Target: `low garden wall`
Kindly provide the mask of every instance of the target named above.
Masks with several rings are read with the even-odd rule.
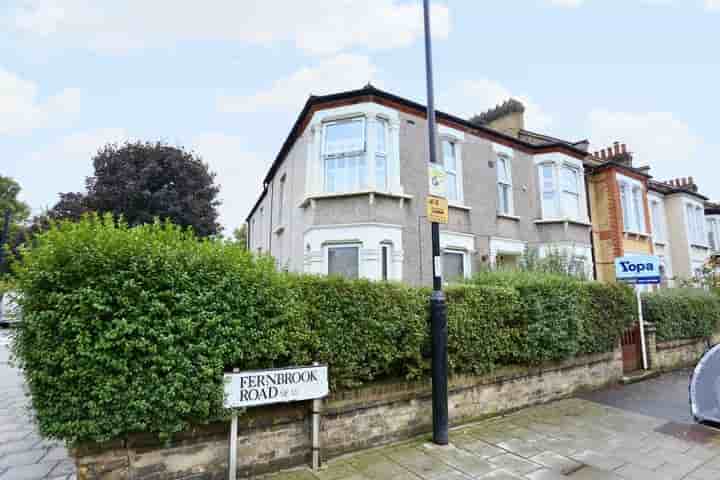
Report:
[[[620,349],[611,352],[584,356],[535,368],[503,367],[491,375],[454,377],[449,384],[449,411],[452,424],[457,425],[474,420],[565,397],[580,390],[595,389],[618,381],[622,375],[622,361]],[[148,480],[205,480],[226,478],[228,451],[228,423],[224,422],[196,428],[176,435],[171,443],[158,442],[156,437],[131,435],[125,441],[83,445],[73,450],[77,462],[79,479]],[[321,456],[325,459],[360,449],[405,439],[431,431],[431,390],[429,382],[384,381],[366,385],[356,389],[335,392],[325,400],[321,423]],[[261,407],[249,410],[239,419],[238,454],[238,470],[240,475],[247,476],[308,463],[311,451],[309,408],[307,402],[288,405]]]

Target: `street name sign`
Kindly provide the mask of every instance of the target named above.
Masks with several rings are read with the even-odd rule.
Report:
[[[299,401],[322,398],[328,395],[328,366],[311,366],[304,367],[264,370],[225,374],[224,378],[225,384],[225,408],[239,408],[263,405],[275,403]]]
[[[616,277],[618,281],[636,284],[659,284],[661,281],[659,258],[657,256],[645,255],[631,255],[620,257],[615,260],[615,265]]]
[[[427,198],[427,216],[429,221],[443,224],[447,224],[449,220],[448,201],[446,198],[433,197],[431,196]]]

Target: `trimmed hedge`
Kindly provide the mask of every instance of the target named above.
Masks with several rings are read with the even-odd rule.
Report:
[[[62,223],[41,234],[34,249],[24,251],[15,272],[24,318],[13,349],[26,374],[42,434],[71,441],[106,441],[134,432],[152,432],[167,436],[196,424],[222,419],[223,372],[231,368],[250,369],[306,364],[316,361],[329,364],[332,389],[353,387],[383,378],[427,379],[429,368],[428,290],[394,283],[279,273],[271,257],[258,257],[229,242],[196,239],[193,234],[172,225],[159,223],[131,228],[107,218],[89,217],[78,223]],[[472,284],[447,288],[450,368],[454,374],[482,374],[507,364],[534,364],[571,357],[579,353],[610,351],[623,328],[632,320],[632,294],[623,287],[581,282],[568,277],[522,273],[500,273],[479,275]]]
[[[720,298],[715,294],[699,289],[689,288],[685,289],[664,289],[654,293],[643,295],[644,320],[655,323],[657,330],[657,341],[665,341],[705,337],[709,337],[715,332],[720,321]]]

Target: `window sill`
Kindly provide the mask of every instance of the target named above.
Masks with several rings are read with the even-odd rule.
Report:
[[[559,218],[555,219],[538,219],[533,222],[538,225],[549,224],[573,224],[587,227],[591,227],[592,225],[585,221],[578,220],[566,218]]]
[[[693,247],[708,250],[711,248],[707,245],[698,243],[691,242],[690,244],[692,248]]]
[[[467,211],[471,211],[473,209],[470,207],[459,203],[453,202],[448,202],[448,207]]]
[[[641,232],[629,231],[623,231],[625,238],[629,237],[644,238],[650,238],[651,236],[650,234]]]
[[[319,200],[363,196],[373,196],[393,198],[404,200],[411,200],[414,196],[406,194],[381,191],[371,190],[364,190],[362,191],[335,193],[326,193],[316,194],[308,196],[301,202],[300,207],[302,208],[306,207],[314,201]]]
[[[515,221],[520,221],[521,217],[513,215],[501,213],[497,213],[497,218],[501,219],[505,219]]]
[[[667,246],[667,243],[669,243],[665,240],[659,240],[655,239],[653,240],[655,244],[663,246]]]

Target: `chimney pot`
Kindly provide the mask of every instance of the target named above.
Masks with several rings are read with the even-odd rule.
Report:
[[[688,176],[689,184],[692,185],[695,183],[693,178],[691,175],[689,178]]]
[[[626,144],[621,144],[621,152],[624,154],[628,153],[627,152],[627,148]]]
[[[604,149],[600,151],[600,155],[602,159],[605,159],[606,157],[606,152]]]
[[[611,147],[607,148],[607,154],[609,158],[612,158],[613,156],[613,152]]]
[[[616,155],[618,155],[620,152],[619,142],[615,141],[613,145],[614,153]]]

